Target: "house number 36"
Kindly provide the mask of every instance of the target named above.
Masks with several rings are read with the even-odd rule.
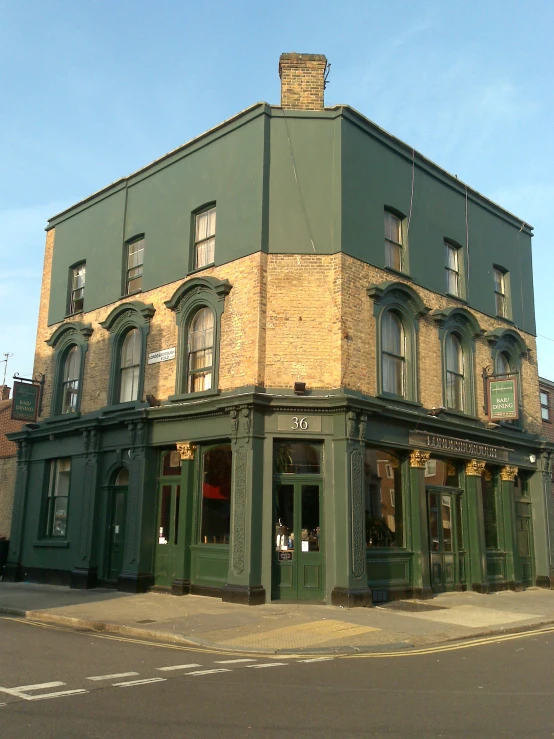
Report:
[[[292,430],[308,430],[308,421],[306,417],[302,417],[292,416]]]

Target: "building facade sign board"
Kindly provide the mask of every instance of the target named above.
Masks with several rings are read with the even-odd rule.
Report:
[[[506,420],[516,420],[519,416],[519,411],[517,378],[507,378],[502,380],[489,378],[487,381],[487,386],[489,417],[491,421]]]
[[[41,388],[40,384],[34,384],[18,381],[14,381],[11,419],[29,422],[36,422],[38,414]]]
[[[175,359],[176,353],[175,347],[162,350],[148,354],[148,364],[152,364],[171,360]]]
[[[489,445],[451,437],[441,436],[434,434],[423,432],[410,432],[409,437],[409,443],[415,447],[427,449],[440,453],[444,453],[449,455],[481,458],[505,462],[509,460],[509,450],[505,448]]]
[[[304,415],[300,414],[296,415],[278,415],[278,431],[292,432],[297,433],[305,432],[314,433],[320,433],[322,429],[322,423],[321,416]]]

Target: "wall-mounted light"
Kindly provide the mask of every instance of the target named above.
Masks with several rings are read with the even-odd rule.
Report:
[[[537,458],[535,454],[530,454],[528,458],[530,463],[533,464],[535,463]]]
[[[298,395],[300,395],[305,394],[306,390],[306,383],[304,382],[295,382],[294,385],[294,393]]]
[[[446,409],[444,406],[434,407],[426,412],[428,416],[437,417],[442,413],[446,411]]]

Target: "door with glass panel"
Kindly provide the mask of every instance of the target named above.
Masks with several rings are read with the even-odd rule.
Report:
[[[428,491],[428,512],[431,584],[433,592],[446,592],[460,589],[462,577],[461,569],[462,565],[460,554],[462,541],[461,494],[440,491]]]
[[[108,557],[107,580],[111,582],[116,582],[123,568],[123,561],[125,538],[125,528],[129,475],[127,469],[122,468],[116,476],[114,485],[111,490],[109,545]]]
[[[277,600],[325,600],[324,538],[322,517],[323,507],[323,486],[321,478],[321,445],[299,442],[277,442],[274,451],[274,524],[272,588],[272,599]]]
[[[158,493],[158,506],[155,535],[156,539],[155,552],[155,585],[162,588],[171,588],[178,566],[178,558],[183,556],[183,547],[179,545],[179,522],[181,487],[181,462],[179,452],[175,451],[162,452]]]

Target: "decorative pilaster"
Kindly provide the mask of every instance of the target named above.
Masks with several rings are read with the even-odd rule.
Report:
[[[431,453],[426,451],[415,450],[410,453],[408,462],[409,474],[410,517],[409,522],[409,527],[411,539],[411,548],[413,552],[413,595],[417,598],[429,598],[432,594],[430,582],[429,547],[428,518],[427,511],[427,494],[426,490],[424,472]]]
[[[468,508],[468,521],[469,581],[474,592],[488,593],[490,589],[488,584],[484,524],[484,517],[482,493],[482,476],[484,472],[486,462],[479,460],[468,460],[465,467],[466,492]]]
[[[21,580],[21,544],[25,522],[25,516],[29,469],[28,452],[28,442],[24,439],[18,442],[17,451],[17,465],[15,486],[8,560],[4,567],[2,577],[5,582],[17,582]]]
[[[516,477],[518,473],[518,467],[512,466],[506,466],[500,469],[500,477],[502,481],[509,481],[514,482]]]

